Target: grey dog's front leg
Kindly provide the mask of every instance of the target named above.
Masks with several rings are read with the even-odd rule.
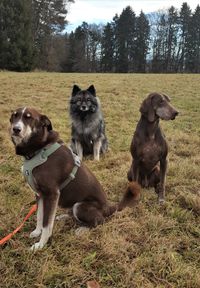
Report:
[[[160,160],[160,181],[158,188],[158,199],[159,203],[163,203],[165,199],[165,184],[166,180],[167,164],[168,162],[166,158]]]

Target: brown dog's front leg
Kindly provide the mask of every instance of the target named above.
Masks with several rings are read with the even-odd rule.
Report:
[[[165,184],[166,178],[167,166],[167,162],[168,162],[166,158],[160,160],[160,183],[159,183],[157,188],[158,196],[158,200],[161,205],[165,200]]]
[[[48,194],[43,197],[43,224],[41,237],[39,242],[35,243],[30,249],[36,251],[34,250],[42,249],[52,234],[53,227],[59,198],[60,192],[59,190],[55,191],[47,191],[49,192],[44,191]]]
[[[36,229],[30,233],[30,238],[34,238],[40,236],[41,232],[42,232],[43,220],[43,201],[42,197],[37,197],[37,222]]]

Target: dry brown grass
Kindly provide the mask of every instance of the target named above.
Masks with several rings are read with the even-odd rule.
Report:
[[[182,287],[193,288],[200,287],[200,223],[199,219],[200,203],[200,115],[199,111],[200,103],[200,75],[146,75],[132,74],[126,75],[100,74],[13,73],[1,72],[0,77],[1,88],[0,93],[0,207],[0,238],[12,231],[21,221],[30,207],[29,203],[34,199],[34,195],[24,182],[20,172],[21,159],[15,155],[13,146],[9,138],[8,130],[10,111],[20,106],[33,106],[49,116],[53,123],[55,130],[59,131],[62,139],[68,143],[70,138],[70,124],[67,110],[69,96],[74,82],[84,87],[94,84],[101,101],[107,127],[107,134],[110,145],[110,151],[97,163],[89,159],[85,161],[101,182],[111,201],[117,201],[121,196],[127,183],[126,175],[131,160],[129,148],[133,132],[139,117],[139,107],[142,100],[149,92],[157,91],[164,92],[172,96],[172,102],[181,113],[175,121],[161,123],[167,137],[170,148],[166,203],[165,207],[159,207],[154,190],[144,190],[139,205],[133,209],[128,209],[116,214],[103,225],[91,230],[79,237],[75,236],[75,223],[71,220],[56,222],[51,242],[44,250],[34,253],[30,252],[29,248],[34,240],[27,237],[34,228],[35,222],[35,216],[30,219],[19,233],[6,245],[2,247],[0,263],[1,287],[71,288],[85,287],[88,281],[96,280],[102,288],[110,287],[121,288]]]

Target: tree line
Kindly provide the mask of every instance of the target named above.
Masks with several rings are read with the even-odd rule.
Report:
[[[157,73],[200,73],[200,8],[199,4],[193,12],[185,1],[179,10],[172,6],[166,10],[162,10],[146,15],[141,11],[138,17],[130,6],[123,9],[122,13],[113,17],[112,21],[104,25],[90,24],[84,22],[71,33],[64,33],[67,23],[66,19],[68,3],[75,1],[71,0],[0,0],[0,69],[4,69],[18,71],[29,71],[36,68],[49,71],[72,72],[106,72],[129,73],[133,72],[138,73],[150,72]]]

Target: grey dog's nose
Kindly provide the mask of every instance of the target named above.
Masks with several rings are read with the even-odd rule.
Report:
[[[18,126],[14,126],[13,128],[13,132],[17,135],[21,132],[21,128]]]
[[[176,110],[174,114],[175,116],[175,117],[180,113],[177,111]]]

